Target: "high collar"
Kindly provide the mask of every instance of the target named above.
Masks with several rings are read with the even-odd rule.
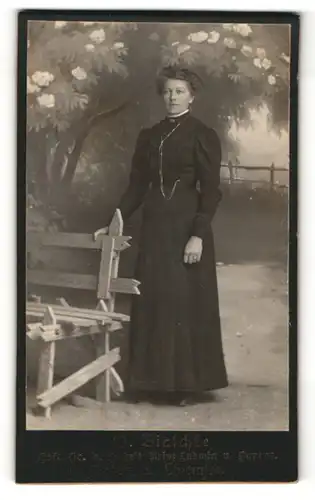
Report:
[[[190,111],[189,109],[188,109],[183,112],[177,115],[166,116],[166,121],[173,123],[180,121],[182,119],[183,119],[189,115]]]

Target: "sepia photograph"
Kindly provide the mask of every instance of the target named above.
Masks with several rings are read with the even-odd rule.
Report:
[[[229,23],[167,20],[110,20],[110,17],[60,15],[54,18],[28,20],[24,80],[26,103],[26,151],[25,155],[26,209],[26,429],[42,431],[289,431],[289,253],[290,119],[291,25],[283,22],[233,22],[233,14]]]

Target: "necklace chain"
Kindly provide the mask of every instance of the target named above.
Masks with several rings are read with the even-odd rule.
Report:
[[[169,196],[166,196],[164,188],[163,163],[163,147],[164,143],[176,130],[183,122],[179,122],[164,138],[161,138],[161,140],[159,148],[159,158],[160,160],[159,164],[160,186],[160,190],[163,197],[168,201],[173,197],[176,187],[177,183],[180,182],[180,179],[177,179],[174,184],[170,194]]]

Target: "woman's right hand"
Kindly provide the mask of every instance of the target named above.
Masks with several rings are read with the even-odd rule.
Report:
[[[95,232],[94,231],[93,237],[95,242],[97,240],[98,236],[102,235],[103,236],[107,234],[108,234],[109,228],[110,227],[106,226],[102,228],[101,228]]]

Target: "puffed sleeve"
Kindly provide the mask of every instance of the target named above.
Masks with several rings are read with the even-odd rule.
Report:
[[[193,224],[192,235],[203,238],[211,228],[211,223],[216,211],[218,205],[222,197],[220,189],[221,144],[218,136],[214,130],[203,126],[197,133],[195,145],[195,155],[197,178],[200,188],[198,209]]]
[[[150,180],[148,156],[148,130],[144,129],[140,132],[137,140],[132,160],[131,170],[128,187],[122,198],[119,207],[118,207],[121,211],[123,219],[126,219],[131,216],[134,211],[141,205],[148,188]]]

